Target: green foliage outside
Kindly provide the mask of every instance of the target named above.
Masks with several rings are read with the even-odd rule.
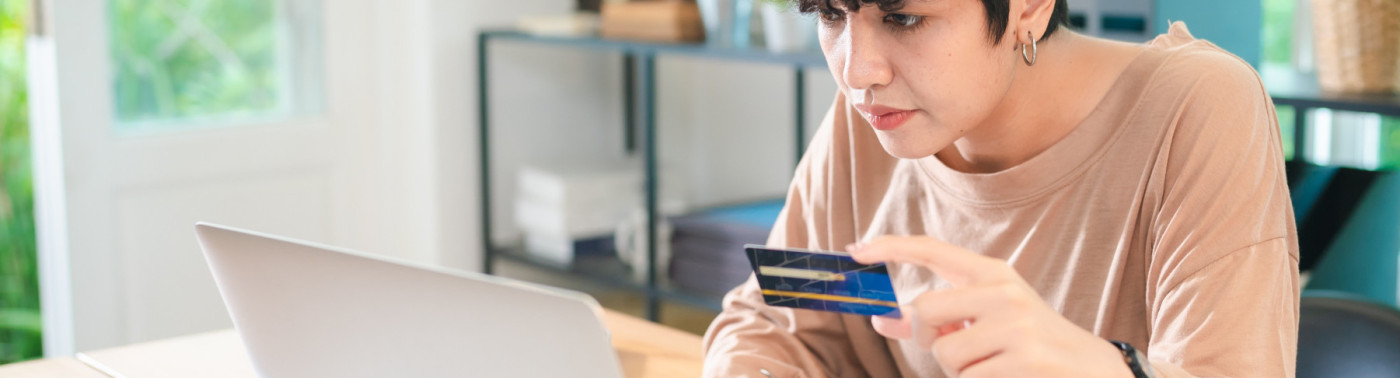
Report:
[[[1263,16],[1262,46],[1264,63],[1292,65],[1293,26],[1295,0],[1263,0]]]
[[[1296,134],[1295,119],[1296,109],[1290,106],[1277,106],[1276,111],[1278,120],[1281,130],[1282,147],[1285,160],[1290,160],[1294,158],[1296,154],[1301,152],[1295,151],[1295,138],[1300,137]]]
[[[24,18],[28,13],[26,0],[0,0],[0,364],[39,357],[42,352],[42,344],[34,221],[33,190],[31,177],[24,45],[25,41]]]
[[[1400,169],[1400,118],[1392,117],[1383,117],[1381,125],[1381,134],[1383,139],[1379,142],[1385,146],[1382,151],[1382,155],[1379,160],[1377,169],[1395,170]]]
[[[285,111],[288,93],[278,85],[283,82],[279,62],[275,1],[221,0],[175,0],[156,2],[145,0],[110,0],[111,46],[113,61],[117,120],[124,123],[178,119],[259,115]]]
[[[1293,65],[1292,52],[1294,6],[1295,0],[1262,0],[1263,17],[1262,21],[1263,29],[1261,33],[1264,65],[1289,66]],[[1285,159],[1293,159],[1296,153],[1301,153],[1294,150],[1294,138],[1299,137],[1295,135],[1294,116],[1294,108],[1286,106],[1278,106],[1277,110],[1282,136]]]

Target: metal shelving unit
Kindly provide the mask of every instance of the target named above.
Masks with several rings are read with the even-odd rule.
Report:
[[[654,220],[658,218],[658,188],[656,138],[656,61],[658,56],[677,56],[791,66],[794,80],[794,141],[797,153],[793,164],[800,159],[806,146],[804,69],[810,67],[825,67],[826,61],[820,52],[793,53],[772,53],[760,48],[727,48],[701,44],[667,44],[611,40],[592,37],[556,37],[532,35],[512,30],[486,30],[478,33],[478,94],[481,188],[483,271],[491,274],[497,257],[644,294],[647,319],[658,320],[661,300],[673,301],[718,310],[720,305],[719,296],[694,293],[675,288],[660,279],[656,267],[657,233]],[[625,149],[632,153],[640,148],[644,159],[645,201],[648,216],[647,273],[645,282],[635,282],[629,279],[631,270],[614,257],[581,262],[566,267],[532,258],[516,247],[495,245],[492,237],[491,202],[489,60],[491,43],[531,44],[617,53],[622,57],[623,67]],[[640,130],[641,141],[633,140]]]

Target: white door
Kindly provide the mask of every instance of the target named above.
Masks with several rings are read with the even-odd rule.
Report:
[[[232,326],[193,236],[193,222],[204,220],[358,248],[390,245],[392,236],[374,230],[392,229],[405,221],[389,200],[401,153],[387,146],[394,135],[376,122],[376,34],[373,0],[39,0],[39,28],[30,40],[31,93],[46,354],[51,356]]]

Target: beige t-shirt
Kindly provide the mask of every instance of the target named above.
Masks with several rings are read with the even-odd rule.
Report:
[[[839,95],[798,168],[783,211],[770,238],[770,245],[837,250],[851,242],[880,235],[927,235],[1006,261],[1055,309],[1072,322],[1104,338],[1128,342],[1146,353],[1158,376],[1292,377],[1294,373],[1298,311],[1297,240],[1274,107],[1251,66],[1206,41],[1194,39],[1180,22],[1133,60],[1090,115],[1062,140],[1023,164],[991,174],[966,174],[949,168],[936,158],[896,159],[885,152],[870,127]],[[766,306],[753,279],[726,295],[724,309],[704,337],[706,376],[760,376],[760,368],[776,376],[944,376],[932,353],[875,333],[868,317]],[[894,263],[890,270],[900,300],[946,284],[926,269]]]

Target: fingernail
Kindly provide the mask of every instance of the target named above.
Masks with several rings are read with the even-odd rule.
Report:
[[[847,245],[846,250],[850,253],[854,254],[858,254],[865,248],[866,244],[862,242],[856,242]]]

